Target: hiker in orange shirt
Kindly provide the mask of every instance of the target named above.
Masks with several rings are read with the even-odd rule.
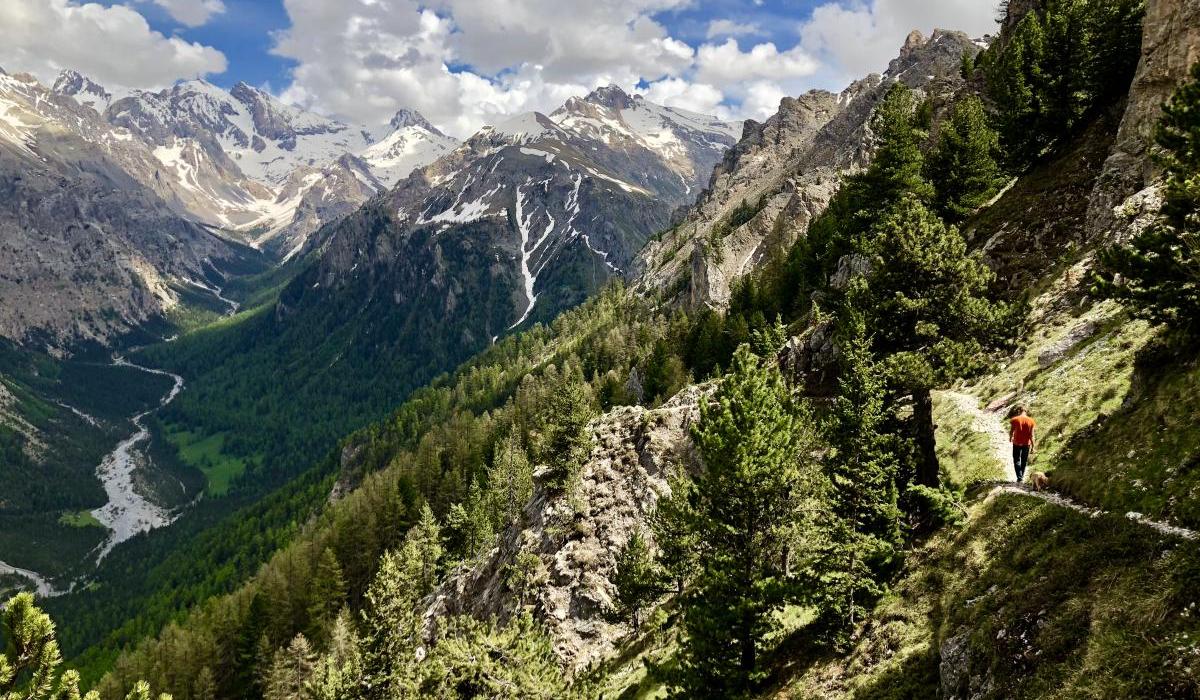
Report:
[[[1024,406],[1018,406],[1015,410],[1010,422],[1010,437],[1013,447],[1014,468],[1017,482],[1022,483],[1031,451],[1035,446],[1035,436],[1036,422],[1029,416]]]

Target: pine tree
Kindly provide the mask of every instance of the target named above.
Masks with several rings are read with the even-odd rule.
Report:
[[[379,568],[366,594],[366,603],[362,612],[361,662],[362,666],[361,685],[354,695],[365,700],[392,700],[415,697],[413,681],[420,622],[414,610],[421,573],[416,548],[411,540],[407,540],[399,551],[388,551],[380,560]]]
[[[926,135],[918,122],[916,97],[906,85],[897,81],[890,88],[872,116],[870,126],[877,143],[876,151],[868,170],[853,180],[851,186],[860,198],[858,210],[868,218],[874,212],[887,207],[906,195],[915,196],[923,201],[931,201],[935,190],[923,175],[924,157],[922,148]]]
[[[1026,14],[1003,43],[988,51],[985,74],[990,101],[997,107],[998,125],[1007,160],[1014,170],[1021,170],[1060,147],[1103,108],[1125,95],[1140,54],[1143,0],[1046,0],[1040,7]]]
[[[938,488],[939,476],[932,408],[932,390],[985,368],[988,351],[1001,345],[1008,306],[988,300],[987,291],[993,275],[977,254],[968,254],[966,243],[955,227],[948,227],[914,196],[907,196],[883,215],[865,242],[863,252],[872,262],[868,283],[869,297],[859,301],[868,326],[875,330],[873,349],[881,360],[891,389],[899,394],[912,396],[914,432],[918,457],[916,483]]]
[[[668,475],[668,483],[671,490],[669,495],[659,499],[649,519],[659,550],[658,560],[667,576],[673,581],[676,593],[683,593],[686,582],[691,578],[697,568],[696,541],[697,534],[691,530],[686,517],[694,485],[691,479],[683,469],[675,469]]]
[[[59,681],[57,689],[53,696],[54,700],[100,700],[100,696],[98,692],[93,690],[81,695],[79,686],[80,680],[80,674],[76,671],[72,669],[64,672]],[[198,697],[196,700],[206,700]]]
[[[563,673],[549,638],[528,613],[523,613],[502,627],[475,620],[468,616],[453,617],[442,621],[438,640],[418,670],[421,698],[515,698],[534,700],[571,700],[584,695],[569,686],[567,675]]]
[[[1104,2],[1094,0],[1087,5],[1083,22],[1087,56],[1086,63],[1087,89],[1102,104],[1116,101],[1128,94],[1129,87],[1141,56],[1141,47],[1143,39],[1142,22],[1145,12],[1145,0],[1111,0]]]
[[[686,384],[689,378],[682,360],[672,352],[666,340],[660,337],[655,342],[650,356],[647,361],[645,370],[643,388],[645,404],[649,406],[657,405],[671,396]]]
[[[252,597],[242,623],[235,637],[233,648],[235,673],[231,685],[239,693],[238,697],[249,699],[259,697],[261,693],[261,675],[256,671],[271,657],[262,655],[264,648],[269,650],[273,647],[268,639],[263,642],[269,619],[267,597],[260,591],[256,591]]]
[[[23,591],[10,599],[3,608],[2,637],[6,642],[6,648],[0,658],[0,699],[9,700],[42,699],[50,693],[57,667],[61,662],[61,656],[55,634],[55,625],[47,615],[35,606],[33,595]],[[17,690],[18,681],[22,686],[21,691]]]
[[[137,681],[124,700],[152,700],[152,691],[150,685],[144,681]],[[172,700],[172,695],[165,693],[161,693],[157,696],[157,700]]]
[[[663,572],[655,560],[645,539],[640,532],[635,531],[616,557],[616,568],[612,581],[618,591],[615,598],[616,610],[635,630],[640,629],[642,612],[664,594],[664,579]]]
[[[264,700],[309,700],[308,685],[314,666],[315,658],[308,641],[303,634],[297,634],[287,646],[275,652],[265,685]]]
[[[533,494],[533,469],[519,437],[515,431],[510,433],[496,444],[492,464],[488,472],[487,480],[491,502],[490,506],[493,529],[502,529],[515,522],[519,522],[523,519],[524,509]]]
[[[309,588],[308,616],[309,622],[308,630],[309,636],[319,641],[324,640],[326,633],[334,618],[345,602],[346,592],[346,585],[341,566],[331,548],[325,547],[322,552]]]
[[[1158,161],[1165,174],[1164,199],[1159,221],[1134,237],[1128,244],[1111,247],[1102,254],[1103,268],[1099,274],[1098,291],[1123,301],[1136,315],[1163,323],[1189,337],[1200,335],[1200,178],[1196,175],[1200,170],[1200,62],[1192,68],[1190,81],[1180,87],[1165,106],[1156,131],[1156,141],[1160,148]]]
[[[57,690],[53,696],[53,700],[83,700],[79,686],[80,677],[78,672],[72,669],[64,672],[60,679]],[[86,696],[86,700],[98,700],[98,694],[93,691]]]
[[[793,299],[808,300],[814,291],[828,292],[826,282],[844,256],[855,253],[881,213],[891,208],[904,197],[914,197],[923,202],[931,202],[936,192],[925,176],[925,158],[922,148],[927,136],[918,121],[916,97],[906,85],[896,82],[888,91],[871,117],[871,132],[875,138],[876,150],[870,165],[864,172],[846,177],[824,212],[815,219],[789,256],[789,277],[799,288],[789,292]]]
[[[772,625],[772,613],[800,595],[798,570],[806,566],[808,544],[799,535],[811,525],[819,473],[810,456],[813,445],[812,431],[803,410],[795,403],[774,363],[765,366],[744,346],[734,354],[731,373],[722,382],[711,402],[701,404],[701,419],[692,434],[704,467],[683,518],[687,529],[694,533],[699,567],[683,598],[684,632],[677,675],[671,680],[675,697],[738,697],[749,693],[760,678],[759,653],[763,638]]]
[[[447,551],[455,561],[471,558],[492,542],[494,536],[493,519],[486,496],[482,493],[477,480],[472,482],[468,488],[465,502],[453,504],[446,515]]]
[[[838,334],[840,361],[839,391],[832,408],[828,431],[831,450],[824,463],[828,476],[830,504],[827,547],[822,553],[820,567],[821,614],[831,620],[835,636],[840,636],[868,611],[870,604],[883,592],[882,582],[894,568],[902,541],[898,502],[895,448],[885,430],[885,389],[882,371],[873,358],[863,315],[851,303],[843,313]],[[861,279],[851,293],[852,299],[863,294]]]
[[[541,451],[550,469],[546,481],[547,485],[562,488],[571,480],[591,450],[592,440],[588,425],[594,414],[590,393],[586,384],[568,375],[546,398],[546,407],[541,419],[544,429]]]
[[[23,592],[17,594],[4,604],[0,618],[0,639],[4,640],[5,647],[0,657],[0,700],[80,700],[79,673],[73,670],[63,672],[56,686],[53,681],[62,660],[56,637],[55,625],[50,617],[36,606],[32,593]],[[91,690],[81,700],[99,700],[99,695]]]
[[[926,173],[936,189],[935,207],[946,221],[959,222],[984,205],[1003,185],[1004,177],[996,158],[999,146],[997,133],[990,127],[981,99],[971,95],[959,101],[939,130],[937,144],[926,162]]]

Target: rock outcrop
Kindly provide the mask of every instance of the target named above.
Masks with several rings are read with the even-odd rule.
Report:
[[[764,123],[746,122],[741,140],[727,153],[697,203],[671,231],[647,245],[633,265],[640,291],[675,296],[681,289],[690,305],[721,307],[728,303],[732,283],[761,263],[773,247],[789,245],[805,233],[810,222],[824,211],[844,175],[865,167],[874,149],[869,122],[876,106],[892,84],[899,81],[933,98],[938,107],[963,84],[960,68],[963,54],[976,55],[982,48],[963,33],[937,30],[927,38],[913,31],[883,76],[873,75],[856,82],[837,95],[824,91],[812,91],[798,98],[784,98],[777,113]],[[743,205],[753,207],[755,214],[745,222],[730,221],[734,210]]]
[[[1121,233],[1113,230],[1120,220],[1115,210],[1129,197],[1150,185],[1157,175],[1150,154],[1155,125],[1161,114],[1161,106],[1187,78],[1191,67],[1200,59],[1200,0],[1148,0],[1144,19],[1141,58],[1131,85],[1117,138],[1094,190],[1088,213],[1087,233],[1089,237]]]
[[[659,408],[619,407],[592,423],[595,445],[580,474],[579,481],[569,493],[553,492],[540,483],[526,508],[524,527],[512,526],[500,536],[497,547],[450,577],[431,597],[425,616],[430,633],[436,634],[436,621],[449,614],[471,614],[481,619],[507,619],[521,607],[510,582],[510,572],[519,555],[536,555],[539,569],[523,601],[547,627],[565,667],[577,671],[612,654],[629,629],[609,616],[615,591],[611,579],[616,567],[616,556],[634,531],[649,537],[646,520],[660,496],[670,493],[667,479],[671,465],[685,459],[691,446],[687,428],[697,419],[699,402],[708,390],[693,385]]]

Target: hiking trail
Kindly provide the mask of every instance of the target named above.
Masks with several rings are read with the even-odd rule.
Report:
[[[1067,508],[1090,517],[1097,517],[1107,513],[1100,509],[1089,507],[1053,491],[1037,491],[1025,484],[1017,484],[1012,460],[1010,443],[1006,428],[1001,419],[1006,405],[1001,405],[991,410],[979,408],[979,398],[962,392],[946,391],[941,395],[954,402],[960,411],[972,417],[972,430],[988,435],[993,456],[1002,466],[1007,483],[999,483],[989,492],[985,500],[1003,492],[1039,499],[1059,507]],[[1128,512],[1124,516],[1134,522],[1152,529],[1164,535],[1190,540],[1200,539],[1200,532],[1149,518],[1140,513]]]

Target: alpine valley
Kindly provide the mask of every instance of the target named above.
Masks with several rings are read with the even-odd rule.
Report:
[[[77,65],[49,81],[0,69],[0,689],[0,700],[386,700],[416,698],[1157,698],[1200,699],[1200,276],[1200,0],[1012,0],[998,5],[990,35],[927,27],[896,35],[891,61],[835,90],[803,90],[748,120],[727,97],[710,116],[674,106],[694,97],[671,72],[557,92],[546,112],[489,108],[487,124],[432,120],[375,93],[356,98],[384,108],[379,124],[354,124],[306,92],[187,79],[154,90],[106,87]],[[881,33],[886,1],[722,10],[707,1],[656,13],[714,12],[687,80],[742,70],[747,85],[794,52],[738,49],[770,21],[801,27],[799,53],[821,17],[867,13]],[[422,5],[411,46],[382,47],[387,14],[346,24],[340,43],[372,38],[353,75],[410,64],[434,36],[451,43],[439,76],[461,77],[496,58],[479,53],[464,3]],[[96,5],[54,0],[69,12],[171,12],[180,46],[192,20],[173,2]],[[495,72],[482,96],[563,68],[525,62]],[[612,47],[545,40],[571,64],[610,55]],[[637,21],[628,30],[676,58],[692,48]],[[497,56],[538,48],[517,24],[502,24]],[[1023,412],[1037,423],[1027,446],[1011,422]],[[274,34],[272,56],[294,58],[290,37]],[[240,12],[242,3],[204,2],[205,13]],[[538,4],[512,0],[513,19]],[[736,51],[717,70],[701,62]]]

